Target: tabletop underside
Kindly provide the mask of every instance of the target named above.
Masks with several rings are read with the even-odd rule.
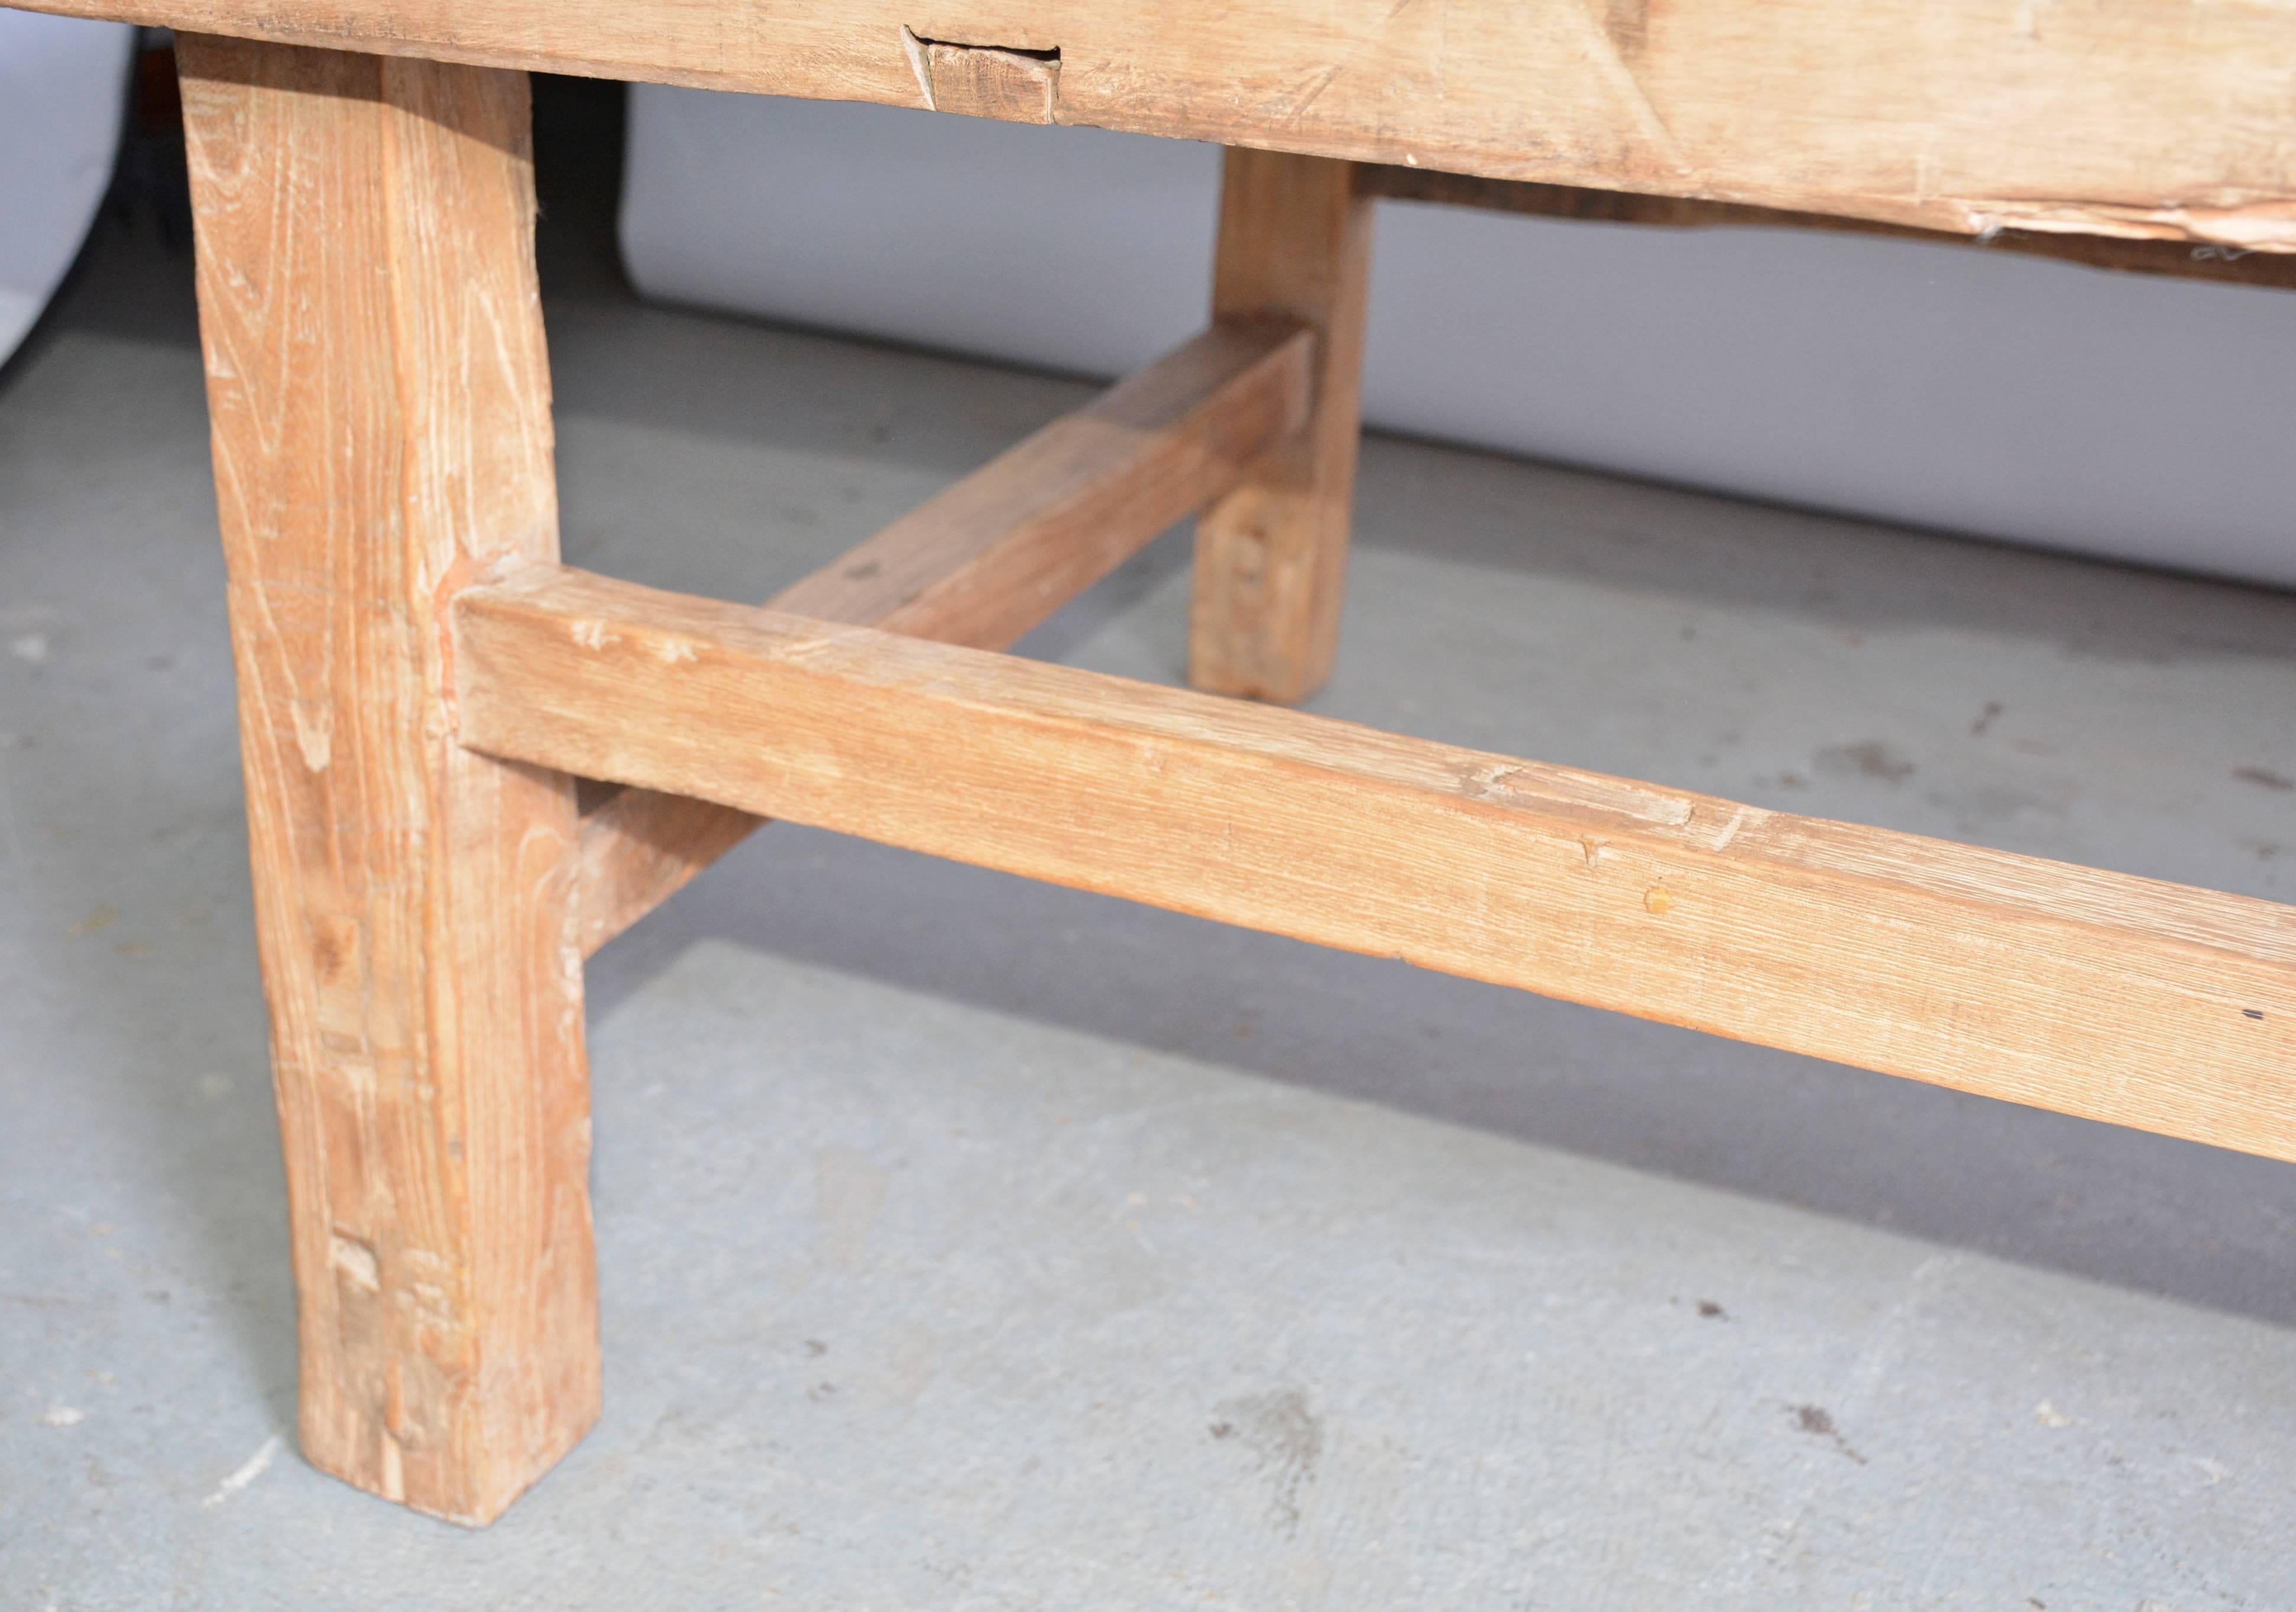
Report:
[[[234,36],[508,67],[1085,125],[1485,176],[1802,209],[1978,235],[2004,228],[2169,240],[2296,252],[2296,4],[2285,0],[2128,0],[2071,6],[2035,0],[29,0],[32,8]]]

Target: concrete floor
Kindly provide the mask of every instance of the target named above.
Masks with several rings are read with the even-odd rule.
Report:
[[[0,381],[0,1608],[2284,1608],[2296,1605],[2296,1169],[1944,1092],[779,826],[598,958],[590,973],[608,1409],[589,1440],[488,1533],[406,1515],[311,1471],[294,1454],[291,1302],[255,959],[200,374],[182,258],[115,227],[36,348]],[[1885,529],[1396,441],[1367,444],[1345,651],[1316,710],[1472,745],[2284,900],[2296,891],[2296,599]],[[569,557],[653,583],[761,599],[1086,393],[1073,382],[634,306],[605,274],[557,279],[551,309]],[[1024,646],[1067,663],[1173,681],[1184,662],[1185,535],[1167,538]]]

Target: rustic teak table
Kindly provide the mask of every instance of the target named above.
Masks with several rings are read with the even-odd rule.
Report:
[[[1790,221],[1959,236],[2133,269],[2286,283],[2296,253],[2296,11],[2269,0],[2060,8],[1999,0],[36,0],[42,6],[176,28],[196,212],[199,294],[240,696],[257,912],[299,1286],[302,1444],[312,1461],[374,1493],[465,1523],[488,1521],[582,1436],[600,1404],[581,959],[773,816],[2014,1101],[2296,1160],[2296,910],[1440,746],[1220,696],[1296,700],[1332,663],[1346,555],[1373,197],[1386,194],[1659,222]],[[527,69],[903,104],[1023,121],[1088,123],[1226,143],[1213,310],[1206,333],[1023,443],[762,609],[651,591],[558,564],[550,394],[534,265]],[[998,652],[1169,523],[1198,511],[1190,693],[1011,659]]]

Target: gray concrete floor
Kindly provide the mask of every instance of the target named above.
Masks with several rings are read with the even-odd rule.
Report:
[[[1908,1084],[779,826],[595,960],[590,977],[608,1408],[588,1441],[488,1533],[419,1519],[316,1474],[294,1454],[291,1301],[255,957],[199,365],[181,260],[116,230],[44,339],[0,387],[0,1608],[2284,1608],[2296,1604],[2296,1169]],[[1767,509],[1395,440],[1366,446],[1345,651],[1317,710],[1454,741],[2283,900],[2296,892],[2296,599]],[[1074,382],[634,306],[602,274],[561,282],[551,309],[570,558],[657,584],[760,599],[1086,394]],[[1177,533],[1036,634],[1027,653],[1169,682],[1183,666],[1186,545]]]

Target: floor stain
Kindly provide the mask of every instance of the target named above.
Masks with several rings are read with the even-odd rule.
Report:
[[[1900,783],[1916,771],[1915,764],[1898,754],[1886,744],[1876,740],[1822,749],[1816,757],[1816,769],[1822,773],[1836,776],[1859,775],[1881,780],[1892,784]]]
[[[2243,766],[2233,769],[2231,776],[2236,780],[2249,782],[2275,790],[2296,790],[2296,781],[2276,772],[2259,766]]]
[[[2053,797],[2019,789],[1987,785],[1954,792],[1932,791],[1925,797],[1931,804],[1953,813],[1958,834],[1979,839],[1988,830],[2002,824],[2019,822],[2053,822],[2065,818],[2070,792]]]
[[[1302,1492],[1315,1478],[1324,1444],[1323,1426],[1300,1389],[1288,1387],[1224,1401],[1218,1404],[1209,1430],[1215,1440],[1236,1440],[1252,1452],[1271,1485],[1270,1524],[1287,1536],[1297,1534]]]
[[[1839,1430],[1830,1412],[1823,1407],[1813,1404],[1789,1406],[1800,1432],[1829,1439],[1839,1452],[1860,1465],[1869,1464],[1864,1456],[1849,1444]]]

